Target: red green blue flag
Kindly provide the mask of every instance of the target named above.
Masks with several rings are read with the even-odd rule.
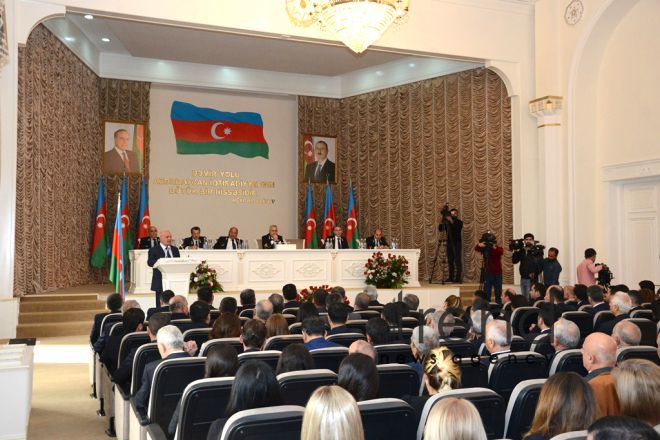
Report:
[[[171,116],[177,147],[177,154],[218,154],[222,155],[231,154],[246,158],[263,157],[268,159],[269,149],[263,133],[263,121],[260,114],[252,112],[244,112],[234,113],[219,111],[214,109],[197,107],[188,103],[174,101],[171,110]]]
[[[140,239],[149,236],[150,221],[149,206],[146,185],[146,179],[142,179],[142,188],[141,192],[139,213],[138,217],[139,221],[137,231],[136,248],[138,248]]]
[[[101,175],[97,203],[97,207],[95,221],[94,219],[93,239],[90,257],[90,264],[95,267],[100,269],[103,265],[107,257],[110,256],[110,248],[106,226],[107,216],[107,212],[104,189],[103,177]]]
[[[348,208],[348,217],[346,225],[346,237],[348,244],[349,249],[359,249],[359,233],[358,226],[354,196],[352,182],[350,188],[350,192]]]
[[[139,165],[139,169],[143,171],[144,151],[144,134],[145,124],[136,124],[133,136],[132,151],[135,152],[138,158]]]
[[[326,238],[334,234],[334,228],[336,221],[334,205],[331,188],[328,182],[327,187],[325,203],[324,212],[324,220],[322,234],[322,239],[325,243]]]
[[[123,237],[124,222],[122,219],[122,203],[123,189],[118,202],[118,208],[115,222],[112,249],[111,261],[109,277],[110,281],[114,284],[116,293],[120,293],[125,298],[124,260]]]
[[[318,249],[318,238],[316,228],[316,224],[315,211],[313,201],[312,193],[311,184],[308,184],[308,191],[306,211],[306,218],[304,234],[305,246],[306,249]]]

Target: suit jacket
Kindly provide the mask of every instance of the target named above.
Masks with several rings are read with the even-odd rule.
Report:
[[[111,336],[109,337],[104,349],[100,356],[100,360],[106,367],[109,373],[113,373],[117,367],[120,348],[122,339],[127,333],[123,332],[117,336]]]
[[[236,312],[237,315],[240,315],[241,312],[245,310],[254,310],[256,306],[257,305],[249,305],[245,306],[238,306]]]
[[[481,346],[484,342],[484,340],[483,336],[480,336],[476,338],[469,341],[475,348],[475,353],[478,354],[478,352]]]
[[[572,311],[577,311],[577,307],[573,305],[569,304],[561,303],[557,305],[561,308],[562,313]]]
[[[592,317],[596,315],[596,313],[603,311],[609,311],[610,309],[609,304],[603,302],[591,308],[586,310],[587,312],[588,313],[592,315]]]
[[[126,384],[130,385],[132,377],[133,362],[137,347],[131,350],[126,358],[122,362],[120,366],[116,369],[112,375],[112,381],[117,384]]]
[[[304,344],[308,350],[318,349],[321,348],[345,347],[341,345],[333,342],[328,341],[323,337],[315,338]]]
[[[611,377],[611,372],[605,372],[588,381],[593,391],[602,417],[608,416],[621,415],[619,399]]]
[[[113,313],[121,313],[121,310],[111,310],[110,312],[106,312],[95,315],[93,325],[90,336],[90,342],[94,345],[100,336],[102,331],[101,326],[103,320],[108,314]]]
[[[341,244],[340,249],[349,249],[348,244],[346,238],[342,236],[341,239]],[[337,237],[333,235],[332,235],[325,239],[327,241],[329,240],[332,244],[333,249],[335,246],[335,241],[337,241]]]
[[[265,234],[267,235],[262,236],[262,249],[274,249],[274,244],[271,244],[271,238],[269,234]],[[278,240],[279,242],[283,242],[283,237],[278,234]]]
[[[118,173],[120,174],[124,172],[129,173],[140,173],[139,160],[137,154],[129,150],[124,151],[127,155],[129,163],[129,169],[126,169],[124,161],[114,147],[112,150],[104,153],[104,171],[110,173]]]
[[[372,300],[372,302],[371,300],[369,306],[382,306],[384,305],[380,303],[376,300]]]
[[[227,246],[229,241],[229,237],[225,236],[220,236],[213,247],[215,249],[227,249]],[[236,238],[236,249],[238,249],[238,238]],[[232,249],[231,245],[228,249]]]
[[[175,313],[171,313],[170,318],[172,320],[186,319],[190,319],[190,316],[186,314],[177,312]]]
[[[327,159],[323,166],[318,176],[316,175],[316,171],[318,164],[318,160],[306,165],[306,167],[304,180],[307,181],[311,180],[314,181],[319,181],[323,182],[327,181],[331,182],[335,182],[335,163],[330,161],[331,160]]]
[[[147,312],[145,320],[149,322],[150,317],[157,313],[165,312],[169,312],[169,306],[163,306],[159,307],[149,308]]]
[[[188,237],[183,240],[183,245],[182,245],[184,249],[195,244],[192,237]],[[203,248],[205,243],[206,243],[206,237],[202,236],[200,236],[198,240],[199,244],[198,248]]]
[[[594,370],[590,372],[585,376],[585,380],[588,382],[590,381],[601,374],[605,373],[609,373],[612,369],[612,367],[605,367],[600,369]]]
[[[624,313],[616,316],[614,320],[603,323],[598,327],[595,331],[604,333],[611,336],[613,332],[614,326],[618,323],[624,320],[629,318],[629,315]]]
[[[366,240],[367,249],[375,249],[376,245],[375,244],[375,238],[373,235],[369,237]],[[385,237],[381,237],[379,240],[380,245],[384,245],[389,247],[389,245],[386,240]]]
[[[161,246],[157,246],[148,250],[148,266],[153,267],[156,262],[161,258],[165,258],[165,252]],[[151,290],[157,292],[163,292],[162,279],[162,275],[159,270],[155,269],[153,272],[151,287]],[[173,258],[179,258],[180,256],[179,250],[175,246],[171,245],[170,250]]]
[[[144,408],[148,408],[151,387],[156,367],[162,362],[167,359],[185,358],[191,356],[187,353],[183,351],[181,352],[174,352],[165,358],[154,361],[148,364],[144,368],[144,372],[142,378],[142,384],[135,398],[136,400],[136,406]]]
[[[290,308],[294,308],[302,306],[301,305],[301,303],[295,300],[293,301],[289,301],[284,304],[284,309]]]
[[[327,332],[326,337],[329,336],[338,334],[353,333],[362,333],[362,331],[358,329],[351,329],[347,328],[344,324],[328,331]]]
[[[140,239],[139,245],[139,249],[150,249],[151,247],[151,237],[144,237]],[[160,239],[161,238],[157,237],[155,238],[157,245],[160,244]]]

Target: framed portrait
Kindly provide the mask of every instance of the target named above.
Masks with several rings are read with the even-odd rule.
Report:
[[[128,122],[108,120],[104,120],[103,147],[103,163],[102,170],[103,174],[125,174],[136,175],[143,174],[145,165],[144,161],[145,157],[145,135],[148,125],[144,122]]]
[[[303,176],[303,181],[308,182],[337,183],[338,168],[337,159],[337,137],[324,135],[308,134],[303,134],[302,156]]]

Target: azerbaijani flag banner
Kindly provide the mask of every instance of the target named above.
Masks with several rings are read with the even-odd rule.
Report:
[[[111,261],[109,277],[110,281],[115,285],[115,293],[119,293],[125,298],[124,265],[124,257],[123,240],[121,239],[123,232],[122,207],[121,209],[123,194],[124,190],[118,201],[118,207],[114,230]]]
[[[126,180],[124,176],[123,181],[120,199],[121,203],[121,208],[122,238],[123,238],[122,243],[123,255],[124,261],[129,262],[129,250],[133,249],[131,235],[129,225],[130,227],[130,218],[128,201]]]
[[[107,212],[104,189],[103,176],[101,175],[98,194],[96,216],[94,222],[93,240],[90,257],[90,264],[95,267],[101,269],[106,259],[110,254],[110,248],[106,226],[107,216]]]
[[[146,185],[146,179],[143,178],[138,219],[139,219],[137,234],[136,244],[136,248],[139,248],[139,243],[140,239],[149,236],[150,220],[149,208],[147,192]]]
[[[174,101],[172,105],[171,116],[177,147],[177,154],[218,154],[222,155],[231,154],[246,158],[263,157],[268,159],[269,149],[263,133],[263,122],[260,114],[251,112],[230,113],[208,108],[197,107],[188,103]]]
[[[144,135],[145,124],[136,124],[133,136],[132,151],[135,152],[138,158],[139,168],[141,170],[143,170],[144,153]]]
[[[328,182],[327,187],[325,203],[324,212],[324,219],[322,235],[322,241],[325,242],[326,238],[332,235],[336,221],[334,205],[331,188]]]
[[[318,238],[316,228],[315,210],[314,207],[312,193],[311,184],[308,184],[308,191],[306,211],[306,218],[304,235],[305,245],[305,249],[318,249]]]
[[[348,244],[349,249],[359,249],[359,234],[357,218],[354,198],[353,187],[351,182],[350,188],[350,192],[348,208],[348,217],[346,226],[347,230],[346,233],[346,237]]]

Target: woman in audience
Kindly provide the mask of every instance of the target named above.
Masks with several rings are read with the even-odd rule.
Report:
[[[256,360],[249,360],[243,364],[236,374],[226,411],[226,418],[216,420],[211,426],[207,436],[207,440],[218,440],[228,419],[235,414],[241,411],[260,408],[284,405],[284,397],[273,371],[266,363]]]
[[[230,338],[240,337],[241,333],[241,323],[240,319],[236,314],[229,312],[223,312],[216,320],[209,334],[209,339]]]
[[[211,378],[230,377],[235,376],[239,366],[238,362],[237,351],[230,344],[221,343],[211,348],[207,355],[205,365],[205,378]],[[179,401],[171,420],[168,429],[169,434],[173,436],[175,435],[178,423],[181,401]]]
[[[297,315],[297,322],[303,322],[305,318],[312,317],[316,317],[320,316],[317,308],[314,304],[310,303],[304,303],[299,307]]]
[[[337,386],[324,386],[317,389],[312,395],[307,403],[303,418],[301,440],[364,440],[364,433],[360,413],[355,400],[347,391]]]
[[[449,398],[445,398],[436,403],[430,412],[425,424],[424,433],[424,440],[462,440],[466,439],[475,440],[488,440],[482,422],[481,418],[475,406],[470,402],[463,399]]]
[[[314,362],[308,349],[301,343],[294,343],[285,347],[278,361],[275,374],[278,376],[284,373],[297,371],[314,369]]]
[[[654,301],[656,299],[654,294],[652,290],[644,288],[640,289],[640,291],[642,297],[642,303],[650,303]]]
[[[541,391],[530,431],[523,438],[527,440],[547,440],[555,436],[568,432],[585,430],[598,418],[598,407],[592,388],[584,379],[574,372],[566,372],[553,375],[544,385]]]
[[[454,309],[461,309],[461,300],[458,296],[454,295],[449,295],[446,300],[443,304],[442,308],[445,310]]]
[[[611,373],[612,377],[620,403],[621,415],[633,417],[654,427],[660,424],[660,368],[649,360],[637,359],[631,359],[617,364]]]
[[[288,335],[290,334],[287,322],[282,314],[277,313],[271,315],[265,323],[267,332],[267,339],[273,336]]]
[[[354,353],[346,356],[340,365],[338,375],[338,385],[346,390],[359,402],[374,399],[378,392],[379,384],[378,371],[374,360],[369,356],[359,353]]]

